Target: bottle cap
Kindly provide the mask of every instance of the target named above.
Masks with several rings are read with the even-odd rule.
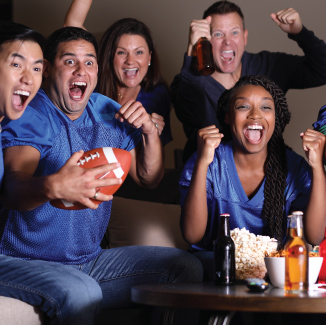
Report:
[[[292,212],[292,215],[303,215],[303,212],[301,211],[296,211]]]
[[[230,214],[224,213],[226,214],[220,214],[220,217],[230,217]]]

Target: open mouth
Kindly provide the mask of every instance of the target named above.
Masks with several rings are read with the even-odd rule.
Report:
[[[23,108],[26,102],[30,95],[30,92],[23,90],[15,90],[13,94],[13,105],[17,108]]]
[[[137,73],[139,69],[137,68],[134,68],[130,69],[123,69],[123,72],[129,77],[134,77]]]
[[[226,51],[222,51],[221,58],[223,61],[228,62],[228,63],[233,61],[235,57],[235,52],[232,50],[224,50]]]
[[[248,140],[249,141],[253,143],[259,142],[263,136],[265,132],[263,126],[259,125],[250,125],[244,130],[244,134],[245,136]]]
[[[69,93],[71,98],[77,100],[83,98],[83,96],[87,87],[87,86],[86,82],[73,82],[70,87],[69,89]]]

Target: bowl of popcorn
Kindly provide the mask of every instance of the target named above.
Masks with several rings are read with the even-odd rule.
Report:
[[[235,243],[236,275],[236,280],[244,280],[248,278],[258,278],[263,279],[265,276],[267,271],[264,259],[265,256],[276,252],[278,243],[275,239],[265,236],[256,235],[250,232],[244,228],[240,229],[236,228],[231,231],[231,237]]]
[[[283,249],[282,251],[278,251],[269,255],[265,257],[265,262],[267,270],[267,273],[271,282],[274,287],[284,288],[285,278],[285,255]],[[318,253],[314,252],[309,252],[309,266],[308,279],[309,285],[313,285],[317,281],[318,277],[323,261],[323,257],[320,257]]]

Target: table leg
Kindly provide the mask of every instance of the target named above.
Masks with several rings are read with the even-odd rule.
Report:
[[[231,320],[235,313],[234,311],[222,312],[224,311],[218,312],[215,311],[211,314],[207,325],[230,325]],[[162,316],[160,324],[163,325],[173,325],[174,317],[175,312],[176,308],[165,308],[165,309]]]
[[[165,308],[161,321],[161,325],[173,325],[174,314],[175,312],[175,308]]]
[[[233,311],[231,312],[220,312],[216,313],[216,312],[212,315],[211,316],[209,320],[208,325],[229,325],[233,316],[234,316],[235,312]]]

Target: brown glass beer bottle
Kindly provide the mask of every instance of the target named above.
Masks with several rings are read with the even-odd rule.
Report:
[[[212,74],[215,70],[215,68],[212,51],[212,46],[209,40],[205,37],[201,37],[197,42],[196,44],[197,62],[198,66],[197,67],[199,74],[207,76]]]
[[[215,244],[214,250],[215,268],[215,285],[231,285],[235,284],[235,245],[230,235],[229,219],[230,215],[228,214],[221,214],[220,217],[219,231],[219,235]]]

